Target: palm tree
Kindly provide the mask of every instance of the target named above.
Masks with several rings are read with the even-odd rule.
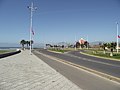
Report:
[[[21,40],[20,43],[22,46],[22,50],[24,50],[24,46],[26,43],[26,41],[25,40]]]
[[[86,41],[85,40],[84,44],[87,49],[89,47],[89,43]]]
[[[113,51],[116,47],[117,43],[116,45],[116,42],[111,42],[113,43],[104,43],[102,47],[103,47],[104,51],[104,55],[106,52],[106,51],[105,47],[109,48],[111,52],[110,55],[111,56],[113,56]]]
[[[113,56],[113,50],[116,48],[117,44],[116,42],[114,42],[110,43],[110,45],[111,52],[110,56]]]
[[[80,44],[80,46],[83,50],[84,47],[84,44]]]
[[[76,48],[80,48],[80,43],[78,42],[76,42]]]
[[[104,55],[106,52],[107,43],[104,43],[102,47],[103,47],[104,51]]]
[[[27,47],[28,50],[29,41],[26,41]]]
[[[27,42],[30,42],[28,43],[30,47],[30,43],[31,44],[31,48],[32,48],[32,44],[35,42],[32,40]]]

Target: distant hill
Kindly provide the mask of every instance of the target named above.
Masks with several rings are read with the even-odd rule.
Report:
[[[62,45],[66,46],[68,44],[65,42],[59,42],[58,45]]]
[[[101,42],[101,44],[105,42],[102,41],[97,41],[93,42],[90,42],[90,45],[99,45]]]

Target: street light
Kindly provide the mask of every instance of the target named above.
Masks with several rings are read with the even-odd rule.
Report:
[[[116,50],[117,48],[117,54],[119,49],[118,46],[119,48],[118,36],[118,22],[116,23],[117,25],[117,45]]]
[[[31,6],[26,7],[29,8],[30,12],[30,53],[31,55],[31,50],[32,46],[31,45],[32,38],[32,34],[33,24],[32,26],[33,20],[32,22],[33,15],[33,11],[34,11],[38,8],[33,6],[33,2],[32,1]]]

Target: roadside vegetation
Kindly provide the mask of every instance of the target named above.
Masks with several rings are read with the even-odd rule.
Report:
[[[30,45],[31,42],[31,48],[34,42],[32,41],[34,40],[28,41],[27,41],[23,39],[23,40],[20,41],[20,43],[22,47],[21,47],[23,51],[25,48],[25,44],[26,46],[27,50],[28,49]]]
[[[64,53],[70,51],[74,51],[75,49],[74,50],[74,45],[70,45],[66,47],[67,46],[61,45],[56,45],[46,44],[46,48],[49,50],[61,53]]]
[[[16,50],[0,50],[0,54],[6,54],[4,53],[14,52]]]
[[[84,50],[84,54],[85,53],[92,55],[103,57],[116,59],[120,60],[120,50],[119,53],[117,53],[116,46],[117,45],[116,42],[112,42],[110,43],[106,43],[100,44],[98,48],[91,48]]]
[[[84,53],[92,55],[97,56],[108,58],[111,58],[120,60],[120,53],[116,53],[114,50],[112,57],[111,55],[111,51],[106,51],[106,53],[104,53],[104,50],[96,49],[88,49],[90,50],[86,49],[88,50],[84,50]]]
[[[59,46],[61,45],[56,45],[46,44],[47,49],[53,51],[57,52],[64,53],[69,51],[82,50],[83,52],[84,53],[92,55],[101,57],[105,58],[109,58],[116,59],[120,60],[120,50],[119,53],[117,53],[116,46],[117,45],[116,42],[106,43],[98,43],[100,44],[96,46],[98,47],[94,46],[92,48],[86,40],[85,42],[81,44],[78,42],[77,41],[75,45],[70,45],[66,47],[66,46],[63,45]]]
[[[49,50],[62,53],[68,52],[66,50],[58,49],[49,49]]]

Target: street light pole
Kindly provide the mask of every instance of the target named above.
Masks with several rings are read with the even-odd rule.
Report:
[[[117,24],[117,54],[118,52],[118,48],[119,44],[118,39],[118,21]]]
[[[27,7],[30,9],[30,55],[31,53],[32,47],[31,43],[32,45],[31,40],[32,42],[32,34],[33,24],[32,26],[33,22],[32,20],[33,16],[33,11],[36,10],[36,7],[33,6],[33,2],[30,4],[32,5]]]

